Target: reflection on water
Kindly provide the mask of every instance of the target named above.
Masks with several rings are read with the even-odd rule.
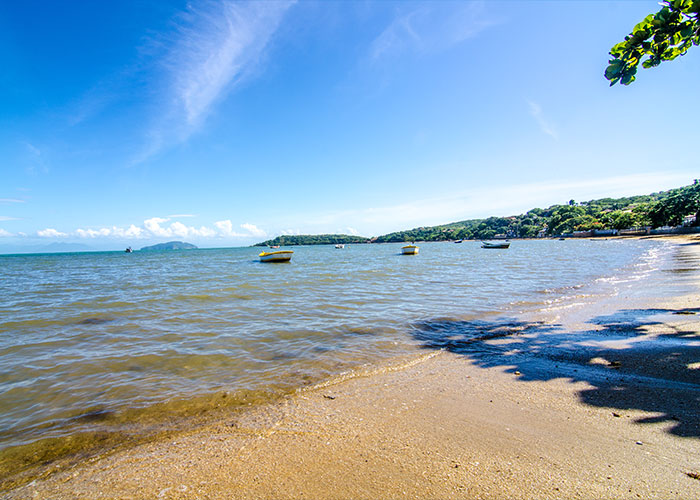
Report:
[[[120,252],[0,256],[0,409],[0,448],[22,445],[32,446],[39,439],[72,439],[75,444],[86,431],[107,441],[113,432],[140,434],[135,422],[145,428],[219,407],[234,407],[264,400],[331,377],[364,364],[411,354],[421,342],[411,335],[411,325],[440,317],[455,321],[471,321],[497,314],[564,306],[593,293],[603,284],[610,290],[631,285],[660,263],[669,245],[656,241],[514,241],[507,252],[482,251],[479,242],[421,244],[420,254],[409,258],[400,255],[400,245],[349,245],[340,253],[331,246],[297,247],[290,265],[268,265],[257,262],[258,249],[246,248],[124,254]]]

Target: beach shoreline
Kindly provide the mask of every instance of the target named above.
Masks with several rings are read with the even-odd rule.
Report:
[[[665,237],[677,243],[678,255],[672,269],[657,272],[641,284],[645,292],[581,305],[576,311],[554,314],[534,313],[506,322],[479,323],[486,335],[476,340],[464,336],[465,324],[423,325],[424,354],[403,365],[373,370],[359,376],[338,379],[187,432],[91,459],[4,493],[3,498],[633,498],[700,498],[700,429],[696,418],[700,411],[700,314],[695,274],[683,271],[700,263],[700,243],[696,235]]]

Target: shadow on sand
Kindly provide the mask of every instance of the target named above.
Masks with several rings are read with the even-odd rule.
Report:
[[[617,410],[642,410],[655,415],[635,420],[640,424],[666,422],[668,433],[685,437],[700,437],[700,334],[696,332],[699,308],[678,310],[664,309],[637,309],[621,310],[614,314],[596,317],[589,321],[590,329],[574,332],[566,331],[561,325],[505,319],[498,321],[467,321],[445,320],[424,321],[413,325],[412,334],[427,349],[441,349],[469,357],[476,365],[485,368],[502,367],[503,371],[516,374],[520,382],[543,381],[559,378],[588,383],[591,387],[579,392],[580,401],[588,405]]]

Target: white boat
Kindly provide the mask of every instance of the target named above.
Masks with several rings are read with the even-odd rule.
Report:
[[[495,249],[505,249],[509,248],[510,244],[509,242],[483,242],[482,240],[482,248]]]
[[[407,255],[413,255],[418,254],[419,251],[419,247],[415,245],[407,245],[402,247],[402,254]]]
[[[337,249],[341,249],[345,248],[345,245],[343,244],[336,244],[335,247]]]
[[[266,252],[264,251],[259,254],[260,262],[290,262],[293,252],[294,251],[288,250],[281,250],[283,251]]]

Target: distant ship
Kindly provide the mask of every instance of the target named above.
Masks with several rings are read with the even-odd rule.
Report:
[[[132,253],[133,251],[132,247],[128,247],[125,249],[125,253]]]

